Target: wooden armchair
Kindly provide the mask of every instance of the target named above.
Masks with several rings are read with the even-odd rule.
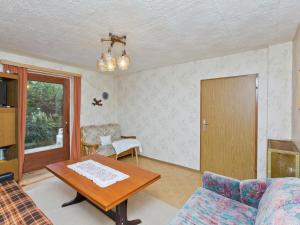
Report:
[[[82,127],[81,130],[81,156],[91,155],[97,153],[110,157],[117,159],[119,157],[132,154],[131,155],[133,158],[134,154],[137,154],[137,150],[135,149],[130,149],[118,155],[116,155],[114,151],[112,146],[101,146],[100,141],[100,136],[102,136],[111,135],[112,141],[129,138],[136,138],[136,136],[123,136],[121,135],[120,126],[117,124],[104,124],[106,125],[86,126]]]
[[[81,154],[82,156],[94,154],[96,153],[98,148],[99,148],[100,144],[90,144],[83,141],[82,136],[81,134]],[[136,139],[136,136],[121,136],[122,140],[123,139],[131,138]],[[135,153],[133,149],[132,148],[130,154],[134,155]],[[127,151],[126,154],[123,155],[123,153],[118,156],[122,156],[128,155]],[[118,157],[114,155],[113,155],[111,156],[114,157]]]

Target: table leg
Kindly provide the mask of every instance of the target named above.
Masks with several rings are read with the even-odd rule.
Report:
[[[63,204],[62,207],[64,207],[75,204],[79,203],[87,199],[79,193],[77,191],[76,197],[72,200]]]
[[[97,208],[103,213],[114,221],[116,225],[136,225],[141,223],[141,220],[137,219],[136,220],[128,221],[127,216],[127,200],[123,201],[123,202],[116,206],[116,211],[111,210],[107,211],[104,210],[94,204],[95,203],[89,202]]]
[[[92,202],[87,199],[79,193],[77,191],[76,197],[72,200],[63,204],[62,207],[64,207],[75,204],[79,203],[85,200],[89,201],[89,202],[101,211],[106,215],[116,222],[116,225],[136,225],[141,223],[141,220],[137,219],[136,220],[128,221],[127,216],[127,200],[123,201],[123,202],[116,206],[116,211],[111,210],[107,211],[105,211],[96,205]]]
[[[127,200],[125,200],[125,201],[116,206],[116,214],[115,219],[116,225],[134,225],[142,223],[140,222],[142,221],[138,219],[136,220],[128,221],[127,218]]]

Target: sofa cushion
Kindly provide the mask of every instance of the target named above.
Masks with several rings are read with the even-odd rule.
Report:
[[[110,156],[115,154],[115,151],[112,145],[106,145],[102,146],[100,145],[97,150],[97,154],[99,154],[105,156]]]
[[[100,136],[100,142],[102,146],[109,145],[113,144],[112,143],[111,139],[111,135],[106,135],[108,136]]]
[[[85,126],[81,128],[82,132],[82,138],[85,143],[94,144],[100,144],[99,136],[106,136],[111,135],[111,138],[112,142],[117,140],[121,139],[121,132],[120,125],[118,124],[105,124],[103,125],[97,125]]]
[[[272,216],[264,218],[266,219],[260,224],[275,225],[299,225],[300,223],[300,204],[287,204],[289,205],[285,205],[276,210]]]
[[[289,212],[283,209],[288,209],[290,205],[300,205],[300,178],[281,178],[279,179],[274,179],[271,184],[267,189],[262,198],[259,204],[258,211],[257,219],[256,220],[256,224],[259,225],[266,224],[266,221],[273,221],[275,216],[278,217],[279,215],[283,215],[285,220],[293,219],[296,215],[300,219],[300,211],[295,215],[294,211]],[[300,221],[297,223],[300,224]],[[280,212],[276,211],[280,210]]]
[[[241,202],[253,207],[258,208],[259,203],[261,199],[269,184],[269,181],[267,180],[262,180],[253,179],[249,180],[245,180],[241,181],[240,186],[240,193],[241,199],[240,197]]]
[[[52,224],[39,208],[38,209],[34,202],[31,199],[21,188],[15,181],[0,182],[0,224],[8,225],[12,225],[27,224],[25,225],[34,224],[39,224],[48,225]]]
[[[233,225],[237,225],[254,224],[257,211],[257,209],[246,205],[234,200],[227,198],[212,191],[208,190],[204,188],[198,188],[194,193],[179,212],[170,224],[171,225],[195,225],[208,224],[215,225],[220,224]]]

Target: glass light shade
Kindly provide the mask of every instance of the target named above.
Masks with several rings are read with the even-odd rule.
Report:
[[[121,56],[117,58],[112,56],[111,47],[109,47],[107,53],[102,53],[100,59],[98,59],[97,64],[97,68],[102,72],[111,71],[115,71],[117,65],[120,70],[127,70],[129,66],[130,62],[130,59],[126,52],[125,48],[122,52],[122,56]]]
[[[97,65],[98,70],[102,71],[103,72],[107,71],[107,67],[105,62],[104,59],[103,54],[99,60],[98,58]]]
[[[126,55],[123,55],[119,57],[118,58],[118,62],[117,60],[118,66],[118,68],[121,70],[127,70],[129,66],[130,60],[129,56],[125,54]]]
[[[112,60],[113,57],[110,48],[107,53],[102,54],[103,59],[107,62],[108,61]]]
[[[109,57],[106,61],[107,71],[114,71],[116,67],[116,58],[112,57],[110,59]]]
[[[105,71],[114,71],[116,67],[116,58],[112,56],[110,48],[107,53],[103,55],[104,60],[106,67],[107,70]]]

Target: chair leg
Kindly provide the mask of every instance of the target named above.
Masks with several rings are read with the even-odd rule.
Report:
[[[116,160],[118,160],[118,154],[116,154],[115,157]]]
[[[138,157],[138,148],[135,148],[136,164],[138,166],[139,166]]]
[[[131,157],[133,160],[134,154],[134,149],[131,149]]]

